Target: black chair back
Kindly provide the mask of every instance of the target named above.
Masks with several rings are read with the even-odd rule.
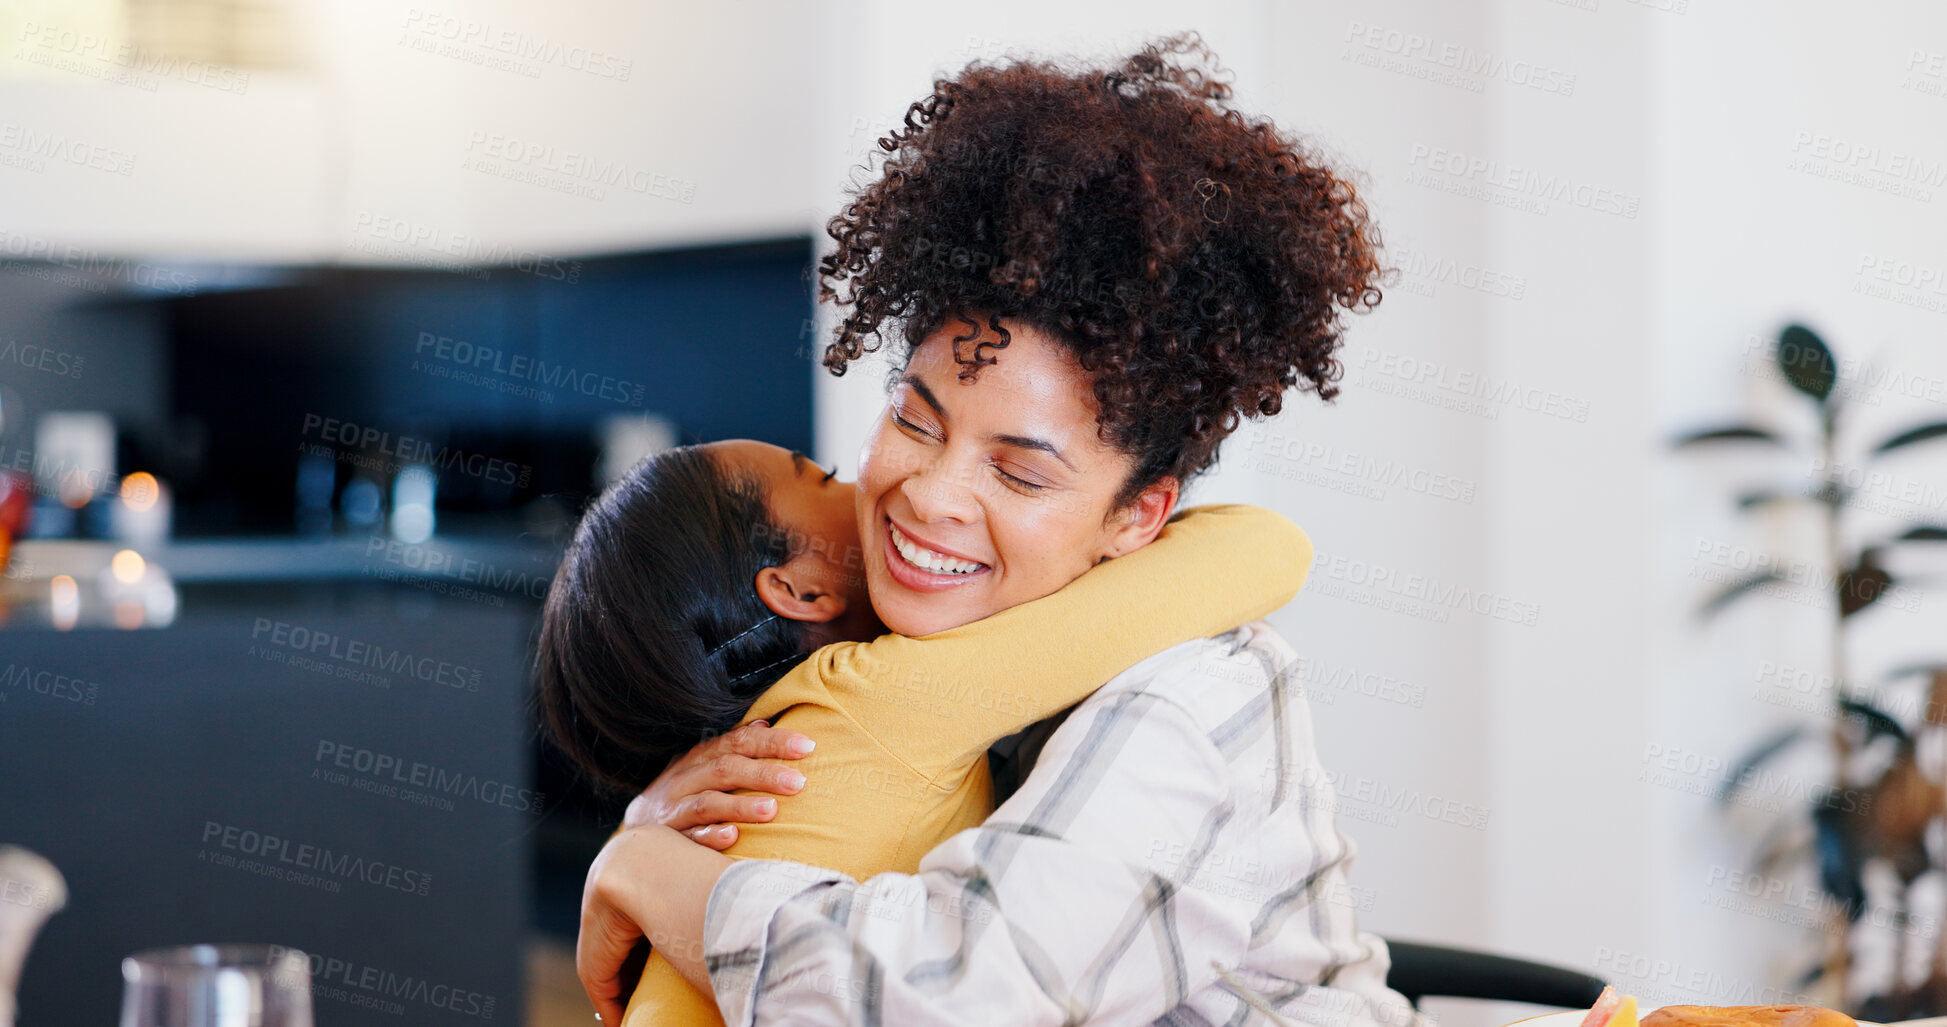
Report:
[[[1387,940],[1392,960],[1386,983],[1416,1005],[1426,996],[1511,1001],[1576,1009],[1592,1006],[1606,985],[1602,979],[1579,971],[1481,952],[1408,942]]]

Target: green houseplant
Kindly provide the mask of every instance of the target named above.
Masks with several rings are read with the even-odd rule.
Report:
[[[1834,353],[1812,329],[1794,323],[1782,329],[1771,355],[1783,382],[1816,409],[1818,430],[1811,439],[1757,424],[1742,423],[1691,431],[1674,440],[1677,448],[1763,445],[1803,458],[1819,480],[1810,487],[1767,487],[1746,492],[1735,499],[1740,511],[1753,513],[1779,506],[1809,507],[1819,519],[1824,550],[1813,559],[1828,569],[1816,582],[1830,597],[1828,672],[1833,695],[1829,730],[1793,724],[1764,738],[1736,763],[1717,797],[1731,804],[1764,765],[1798,746],[1822,743],[1829,746],[1835,770],[1832,788],[1789,815],[1800,823],[1809,816],[1811,831],[1783,831],[1758,854],[1758,867],[1769,875],[1795,860],[1810,861],[1829,904],[1826,953],[1798,982],[1800,988],[1821,984],[1846,1000],[1852,935],[1866,907],[1866,867],[1883,860],[1901,883],[1891,918],[1901,928],[1910,920],[1912,885],[1928,871],[1947,871],[1942,855],[1928,853],[1928,829],[1947,820],[1947,791],[1921,771],[1916,748],[1924,733],[1947,730],[1947,663],[1924,660],[1908,664],[1873,682],[1856,682],[1849,672],[1848,629],[1855,618],[1884,601],[1893,590],[1935,584],[1923,579],[1896,580],[1884,560],[1895,547],[1947,542],[1947,525],[1914,521],[1862,544],[1847,545],[1847,520],[1859,495],[1839,457],[1854,440],[1841,433],[1847,406]],[[1893,987],[1855,1003],[1854,1015],[1878,1022],[1947,1014],[1947,949],[1940,940],[1901,930],[1899,959],[1905,964],[1908,945],[1933,943],[1926,980],[1910,987],[1895,973]],[[1788,578],[1774,566],[1764,566],[1725,584],[1698,611],[1706,620],[1728,607],[1786,586]],[[1924,444],[1947,440],[1947,420],[1928,420],[1884,437],[1865,450],[1866,463]],[[1907,724],[1875,699],[1918,675],[1927,678],[1917,721]],[[1873,769],[1853,778],[1847,771],[1870,749]],[[1947,623],[1937,637],[1947,645]]]

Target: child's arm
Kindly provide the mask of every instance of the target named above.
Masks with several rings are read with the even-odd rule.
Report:
[[[662,949],[654,946],[637,984],[629,998],[620,1027],[723,1027],[723,1021],[713,994],[699,991],[671,965]]]
[[[1115,675],[1167,647],[1221,633],[1278,609],[1298,594],[1314,552],[1307,534],[1289,519],[1262,507],[1225,503],[1181,510],[1148,546],[1093,567],[1058,592],[962,626],[918,638],[891,635],[850,647],[829,647],[792,672],[823,674],[826,686],[863,725],[915,769],[931,774],[984,750],[995,741],[1083,699]],[[917,704],[946,718],[913,715]]]

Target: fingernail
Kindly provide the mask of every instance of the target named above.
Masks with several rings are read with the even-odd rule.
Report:
[[[731,831],[730,825],[716,825],[709,830],[717,837],[727,837]]]
[[[751,722],[751,724],[769,727],[769,722],[764,719],[759,719]]]
[[[754,805],[759,813],[764,814],[770,814],[775,812],[776,808],[776,800],[769,798],[763,798],[757,800]]]
[[[780,775],[780,783],[784,786],[795,790],[803,787],[806,782],[805,776],[801,773],[794,771],[787,771]]]
[[[799,756],[808,754],[814,750],[816,742],[811,739],[801,737],[793,740],[789,746],[790,751]]]

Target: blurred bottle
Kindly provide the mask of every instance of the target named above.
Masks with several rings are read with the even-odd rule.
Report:
[[[137,471],[124,477],[116,494],[101,501],[110,525],[109,536],[125,543],[145,548],[159,547],[167,542],[171,531],[173,500],[169,486],[146,471]]]
[[[25,474],[0,465],[0,575],[4,575],[9,567],[13,540],[25,533],[32,506],[32,479]],[[17,405],[15,398],[8,390],[0,390],[0,453],[7,453],[8,422]]]
[[[46,919],[65,905],[67,894],[64,880],[50,862],[28,850],[13,846],[0,846],[0,1027],[14,1027],[17,987],[31,944]]]
[[[32,479],[26,475],[0,467],[0,574],[4,574],[9,566],[13,539],[21,536],[26,530],[31,510]]]
[[[99,411],[43,411],[34,425],[33,468],[36,484],[33,524],[35,537],[50,538],[80,537],[109,537],[108,506],[97,504],[98,497],[112,493],[117,480],[115,453],[116,432],[113,418]]]

